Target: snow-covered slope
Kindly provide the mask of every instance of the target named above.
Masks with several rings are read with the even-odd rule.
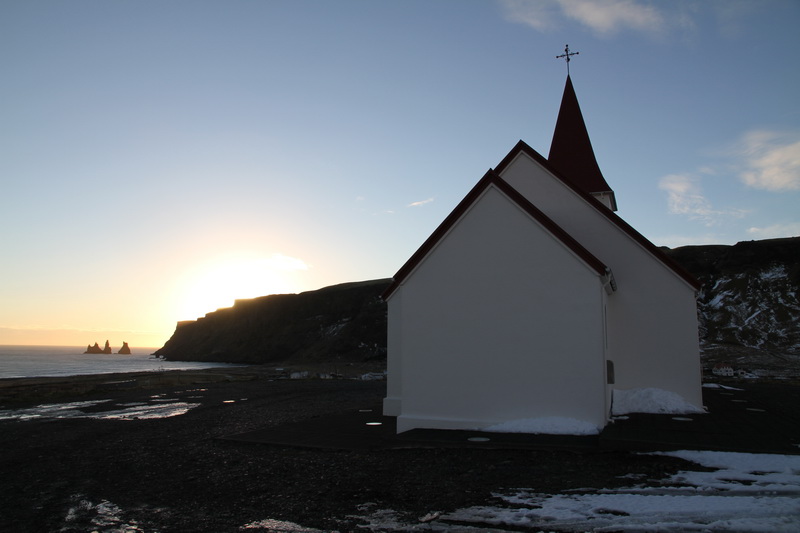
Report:
[[[800,351],[800,303],[798,299],[798,287],[789,277],[789,264],[771,264],[743,272],[722,274],[706,283],[698,296],[698,306],[707,343],[733,343],[754,348],[794,352]]]
[[[703,286],[698,295],[698,309],[701,327],[700,336],[704,345],[725,344],[789,354],[800,354],[800,301],[797,296],[800,291],[800,237],[759,241],[742,242],[732,246],[690,246],[665,251],[674,259],[702,282]]]

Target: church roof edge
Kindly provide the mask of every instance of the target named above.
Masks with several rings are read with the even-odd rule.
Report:
[[[522,140],[520,140],[497,166],[495,170],[498,174],[502,174],[505,169],[520,153],[524,153],[541,165],[564,183],[629,236],[643,247],[652,255],[675,273],[696,290],[701,287],[699,281],[681,266],[668,256],[654,244],[589,193],[563,175],[544,157]]]
[[[610,270],[607,266],[552,220],[503,179],[495,170],[490,169],[420,247],[398,271],[393,278],[392,282],[382,295],[382,300],[387,300],[397,289],[463,215],[489,186],[494,185],[504,194],[544,227],[551,234],[565,245],[600,276],[607,276]]]

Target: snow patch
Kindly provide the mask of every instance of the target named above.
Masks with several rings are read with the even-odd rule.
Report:
[[[721,307],[723,300],[728,297],[733,295],[732,291],[722,291],[716,295],[710,302],[708,302],[707,306],[713,308],[717,308]]]
[[[476,525],[505,526],[564,531],[724,531],[747,532],[794,532],[800,529],[800,456],[698,451],[678,451],[653,453],[685,459],[709,468],[720,468],[713,472],[683,471],[663,481],[648,480],[648,485],[614,489],[587,490],[574,494],[547,494],[521,490],[507,494],[496,494],[504,503],[500,506],[478,506],[454,511],[441,517],[442,522],[470,523]]]
[[[770,268],[762,271],[759,276],[763,280],[775,280],[780,279],[788,277],[787,276],[786,270],[784,265],[775,265]]]
[[[345,326],[350,322],[351,318],[348,317],[338,321],[334,324],[327,327],[323,329],[323,335],[327,337],[337,336]]]
[[[111,533],[144,533],[145,530],[140,527],[135,520],[125,520],[123,510],[117,505],[107,500],[103,500],[96,504],[79,494],[72,497],[75,504],[68,509],[67,514],[64,518],[64,527],[59,531],[101,531]]]
[[[564,435],[597,435],[601,429],[597,426],[588,422],[566,417],[542,417],[537,418],[522,419],[509,421],[483,428],[480,430],[485,432],[506,433],[553,434]]]
[[[682,450],[671,452],[657,452],[650,454],[675,457],[696,463],[706,467],[719,469],[712,472],[680,472],[671,478],[672,482],[725,491],[768,492],[775,494],[787,494],[800,495],[800,456],[771,454],[754,454],[731,452],[701,451]]]
[[[744,389],[727,386],[715,383],[703,383],[702,388],[715,389],[719,389],[739,391],[745,390]]]
[[[695,414],[706,413],[703,409],[688,402],[681,396],[673,392],[655,388],[642,388],[644,389],[613,390],[612,415],[622,415],[632,413],[671,414]]]
[[[157,419],[178,416],[185,414],[190,410],[202,404],[182,402],[171,399],[167,400],[156,398],[151,398],[151,402],[165,402],[167,403],[144,404],[140,403],[122,404],[118,405],[119,409],[94,410],[88,409],[104,404],[109,404],[111,400],[88,401],[57,404],[45,404],[30,408],[0,410],[0,420],[15,420],[24,421],[48,419],[84,419],[117,420]]]
[[[754,532],[795,532],[799,523],[796,514],[798,510],[797,500],[790,498],[765,498],[716,496],[624,494],[544,495],[538,494],[526,496],[523,506],[514,508],[478,507],[456,511],[444,516],[446,520],[500,526],[506,525],[536,530],[541,527],[563,531],[719,531]]]
[[[265,530],[274,533],[322,533],[322,531],[317,529],[305,527],[292,522],[269,519],[265,519],[263,520],[251,522],[239,528],[241,530]]]
[[[744,320],[744,325],[745,325],[749,324],[752,320],[762,313],[763,309],[758,309],[760,310],[757,310],[751,315]]]

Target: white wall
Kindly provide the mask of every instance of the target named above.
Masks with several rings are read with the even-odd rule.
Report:
[[[524,153],[521,154],[503,170],[502,177],[603,262],[613,270],[618,289],[608,301],[608,322],[609,348],[607,357],[614,361],[616,377],[615,389],[654,387],[676,392],[695,405],[702,406],[701,374],[695,294],[691,287],[610,221]]]
[[[605,296],[600,276],[498,190],[491,186],[389,299],[389,380],[385,413],[398,416],[398,432],[416,427],[475,428],[510,420],[546,416],[564,416],[604,425],[607,417],[605,392],[602,312]]]

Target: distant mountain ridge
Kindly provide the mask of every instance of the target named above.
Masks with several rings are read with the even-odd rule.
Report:
[[[379,297],[392,280],[382,279],[337,285],[299,294],[275,295],[237,301],[233,307],[217,310],[196,321],[181,322],[167,343],[156,354],[171,360],[212,361],[258,363],[361,361],[386,358],[386,305]],[[749,348],[800,357],[800,237],[742,242],[733,245],[689,246],[662,250],[704,284],[698,295],[698,307],[701,343],[706,347]]]

